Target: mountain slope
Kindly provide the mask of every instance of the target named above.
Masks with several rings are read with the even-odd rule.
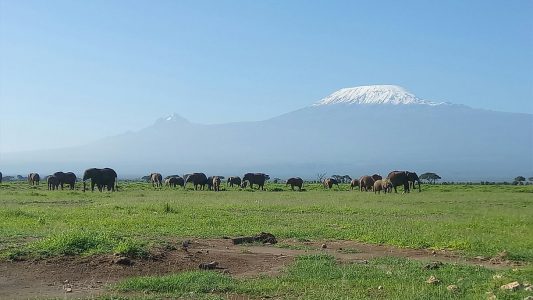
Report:
[[[179,174],[198,171],[223,175],[238,175],[250,171],[263,171],[278,177],[297,176],[312,178],[320,172],[349,174],[355,176],[377,172],[383,174],[396,169],[407,169],[419,172],[434,171],[447,180],[509,180],[518,175],[530,176],[533,171],[533,116],[529,114],[506,113],[470,108],[462,105],[440,104],[422,100],[400,88],[392,86],[381,86],[346,89],[336,92],[314,105],[264,121],[208,125],[194,124],[177,115],[159,119],[151,126],[137,132],[112,137],[81,147],[21,156],[2,157],[4,167],[35,169],[35,165],[48,163],[52,168],[79,171],[92,166],[112,166],[123,175],[141,175],[156,170],[166,174]]]

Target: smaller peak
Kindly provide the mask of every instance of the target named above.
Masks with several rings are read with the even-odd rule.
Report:
[[[169,122],[178,123],[189,123],[189,121],[183,117],[176,113],[174,113],[165,117],[159,118],[157,121],[157,123],[171,123]]]

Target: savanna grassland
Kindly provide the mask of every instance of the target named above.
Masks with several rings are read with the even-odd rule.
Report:
[[[119,192],[47,191],[45,185],[30,187],[24,182],[0,184],[0,261],[42,260],[64,256],[88,257],[115,253],[140,260],[149,258],[153,249],[174,244],[186,239],[216,239],[270,232],[284,245],[284,241],[315,241],[321,243],[345,240],[415,249],[428,249],[447,252],[472,260],[499,257],[513,263],[496,269],[478,266],[474,264],[458,265],[446,263],[436,270],[425,270],[421,261],[398,257],[376,257],[363,264],[340,262],[327,252],[299,255],[278,274],[238,277],[213,271],[188,271],[160,276],[126,278],[107,286],[100,298],[118,297],[158,299],[162,297],[221,298],[238,296],[256,298],[268,297],[281,298],[346,299],[372,298],[393,299],[484,299],[493,294],[500,299],[520,299],[533,294],[521,288],[513,292],[500,290],[501,285],[512,281],[533,282],[533,186],[424,185],[421,193],[379,195],[369,192],[350,191],[348,185],[326,190],[320,185],[307,184],[304,192],[293,192],[283,185],[269,184],[266,192],[226,188],[220,193],[167,188],[155,189],[150,184],[138,182],[119,182]],[[442,283],[433,285],[424,282],[431,275],[435,275]],[[447,291],[447,285],[457,285],[456,291]]]

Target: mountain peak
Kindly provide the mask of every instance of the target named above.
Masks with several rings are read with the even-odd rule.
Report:
[[[155,122],[158,123],[189,123],[189,121],[183,117],[176,113],[174,113],[172,114],[162,118],[160,118]]]
[[[322,99],[313,105],[316,106],[338,104],[391,104],[395,105],[404,104],[417,104],[438,105],[438,103],[422,100],[412,94],[402,87],[394,85],[370,85],[366,86],[363,86],[341,89]]]

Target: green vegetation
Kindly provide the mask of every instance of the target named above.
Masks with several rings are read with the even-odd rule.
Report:
[[[304,184],[303,192],[291,192],[284,184],[269,184],[266,191],[241,191],[237,188],[217,193],[187,189],[155,189],[146,182],[120,182],[120,192],[47,191],[45,185],[30,188],[25,181],[0,184],[0,259],[18,259],[67,255],[84,255],[115,253],[135,258],[148,257],[152,247],[177,247],[169,241],[191,237],[216,239],[225,236],[252,235],[262,231],[270,232],[282,240],[276,247],[304,251],[313,247],[287,243],[282,239],[307,240],[350,240],[415,248],[448,249],[467,256],[493,257],[505,250],[509,259],[523,261],[524,267],[495,271],[479,267],[445,264],[436,270],[426,270],[421,262],[398,258],[385,257],[371,260],[366,263],[337,263],[330,255],[303,255],[279,275],[237,278],[210,271],[183,272],[166,276],[128,278],[110,289],[119,296],[104,295],[101,299],[154,299],[182,297],[187,298],[216,299],[235,296],[258,298],[353,299],[377,298],[388,299],[486,299],[492,292],[499,299],[522,299],[528,295],[524,288],[514,292],[500,290],[500,286],[511,281],[533,282],[533,235],[533,186],[491,185],[424,185],[421,193],[379,195],[350,190],[348,183],[327,191],[319,184]],[[432,285],[424,282],[431,274],[439,278],[440,284]],[[339,253],[357,253],[357,249],[346,248]],[[448,291],[447,285],[457,285],[457,291]]]
[[[170,237],[214,237],[248,235],[264,231],[270,232],[279,238],[307,239],[311,240],[342,239],[415,248],[452,249],[468,256],[481,256],[491,257],[504,250],[508,252],[510,259],[533,262],[533,237],[529,233],[533,228],[532,186],[448,185],[424,185],[422,193],[378,195],[349,190],[349,185],[342,185],[326,191],[320,184],[305,184],[305,192],[292,192],[284,184],[271,184],[267,186],[268,191],[243,192],[236,189],[219,193],[166,188],[158,190],[143,182],[120,183],[120,193],[70,191],[47,191],[45,186],[30,187],[24,182],[0,184],[0,256],[12,258],[22,254],[35,256],[66,255],[119,252],[135,256],[144,256],[149,245],[161,242]]]
[[[140,277],[127,279],[118,284],[115,289],[121,292],[142,292],[148,295],[175,297],[195,295],[198,299],[207,296],[247,295],[258,298],[271,297],[276,298],[327,299],[485,299],[492,292],[498,299],[521,299],[529,294],[525,291],[508,292],[500,290],[500,286],[512,280],[524,281],[533,278],[533,269],[528,269],[517,271],[493,271],[478,267],[445,265],[435,270],[424,269],[422,263],[399,258],[382,258],[370,260],[367,264],[356,263],[343,265],[336,263],[333,257],[326,255],[306,255],[298,258],[295,263],[279,276],[236,279],[215,272],[201,271],[186,272],[160,277]],[[440,280],[439,284],[432,285],[425,282],[430,275]],[[456,285],[457,289],[453,292],[446,289],[450,285]]]

